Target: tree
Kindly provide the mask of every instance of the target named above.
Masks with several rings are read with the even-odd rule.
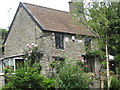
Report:
[[[93,6],[87,10],[90,11],[86,14],[90,17],[90,21],[89,19],[88,24],[99,36],[99,44],[101,48],[101,49],[106,51],[107,69],[108,86],[109,87],[110,87],[109,74],[109,66],[108,53],[114,55],[120,54],[119,50],[120,50],[119,46],[120,44],[120,39],[119,41],[120,35],[120,14],[119,16],[120,8],[120,2],[113,2],[109,3],[103,2],[97,3],[99,2],[95,2],[91,4]]]
[[[2,38],[3,41],[7,35],[8,31],[5,29],[0,29],[0,34]]]
[[[105,50],[106,35],[107,35],[108,49],[109,54],[116,55],[116,54],[120,54],[120,47],[119,49],[120,42],[119,38],[120,38],[120,14],[119,16],[120,10],[120,2],[115,2],[107,3],[103,2],[97,3],[99,2],[95,2],[93,3],[92,4],[92,8],[88,8],[89,13],[88,11],[87,15],[89,16],[90,20],[88,20],[88,24],[92,30],[94,30],[99,36],[99,41],[101,48],[101,49]]]
[[[109,82],[109,68],[108,53],[114,55],[119,55],[120,53],[120,38],[119,40],[120,36],[120,13],[119,15],[120,11],[120,2],[99,2],[101,3],[97,2],[92,2],[94,3],[89,3],[89,7],[87,8],[83,8],[85,9],[83,10],[87,12],[83,12],[85,14],[86,14],[89,19],[88,20],[88,25],[93,31],[97,33],[99,37],[98,39],[100,47],[103,51],[106,51],[107,68],[107,72],[108,80]],[[82,13],[81,12],[74,12],[75,15],[76,13],[77,18],[80,17],[78,13]],[[76,9],[78,8],[79,9],[77,5],[75,6],[77,7]],[[108,86],[109,88],[109,85]]]

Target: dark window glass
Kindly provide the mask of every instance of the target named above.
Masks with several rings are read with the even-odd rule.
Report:
[[[57,33],[55,35],[55,45],[57,49],[63,49],[64,47],[64,41],[63,43],[64,38],[63,34]]]
[[[24,63],[24,59],[15,59],[16,70],[17,69],[19,69],[17,68],[23,67]]]

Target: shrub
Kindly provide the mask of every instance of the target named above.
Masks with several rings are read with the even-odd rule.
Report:
[[[60,71],[57,75],[57,77],[56,82],[57,80],[56,84],[58,88],[67,88],[65,89],[74,88],[88,88],[90,83],[91,83],[91,78],[90,80],[89,76],[85,75],[84,71],[81,70],[81,66],[77,64],[77,63],[76,59],[75,61],[69,60],[65,60],[65,62],[63,66],[63,67],[60,68]]]
[[[38,63],[42,57],[43,56],[43,52],[39,50],[37,44],[32,43],[31,45],[29,44],[26,45],[27,49],[25,51],[24,49],[24,54],[23,58],[28,59],[26,60],[31,60],[31,65],[30,63],[31,67],[34,63]]]
[[[5,85],[2,89],[4,90],[5,88],[5,90],[10,88],[13,89],[25,89],[29,88],[36,89],[41,88],[45,89],[50,88],[54,88],[54,79],[45,78],[41,73],[41,67],[42,69],[40,62],[39,62],[42,56],[43,55],[41,51],[39,51],[37,45],[33,43],[34,44],[28,45],[27,44],[28,50],[25,50],[25,54],[24,58],[26,59],[24,62],[24,64],[18,64],[16,71],[13,72],[15,73],[12,73],[10,72],[5,75],[8,82]],[[8,67],[7,70],[9,69]],[[6,71],[6,68],[5,69]]]
[[[6,88],[20,89],[23,88],[41,88],[41,84],[44,78],[41,74],[40,76],[40,71],[39,74],[37,69],[33,67],[28,67],[30,66],[25,63],[23,67],[17,69],[14,73],[15,74],[10,73],[6,75],[9,82],[7,83],[3,89]]]
[[[120,89],[120,81],[117,76],[111,76],[110,81],[111,79],[110,88],[116,88]]]
[[[120,76],[120,54],[119,54],[115,56],[116,68],[117,75],[118,73]]]
[[[6,74],[12,72],[13,72],[13,68],[11,66],[7,66],[3,68],[4,73]]]
[[[14,73],[15,74],[10,73],[6,75],[9,82],[5,85],[6,86],[2,88],[3,90],[6,89],[10,88],[13,89],[22,89],[31,88],[35,89],[42,88],[49,88],[54,87],[54,81],[53,79],[49,79],[45,78],[42,74],[41,76],[40,69],[38,66],[40,66],[40,64],[35,64],[32,66],[30,66],[28,61],[25,61],[24,66],[18,68]]]

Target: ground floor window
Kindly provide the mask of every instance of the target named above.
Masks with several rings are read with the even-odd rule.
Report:
[[[94,73],[95,71],[95,64],[94,57],[87,56],[83,56],[85,61],[86,60],[87,60],[88,70],[88,72]]]
[[[109,61],[110,70],[115,72],[116,74],[116,67],[115,69],[116,65],[115,61]]]
[[[15,71],[19,66],[19,65],[23,65],[24,63],[24,59],[21,57],[17,57],[13,58],[7,58],[3,60],[2,65],[2,69],[7,68],[11,68]],[[3,70],[2,71],[3,73]]]

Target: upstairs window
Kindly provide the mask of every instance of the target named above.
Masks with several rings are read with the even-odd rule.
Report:
[[[85,51],[87,51],[87,52],[91,50],[91,39],[90,38],[86,38],[84,39]]]
[[[64,38],[63,34],[59,33],[55,33],[55,45],[57,49],[63,49],[64,47]]]

